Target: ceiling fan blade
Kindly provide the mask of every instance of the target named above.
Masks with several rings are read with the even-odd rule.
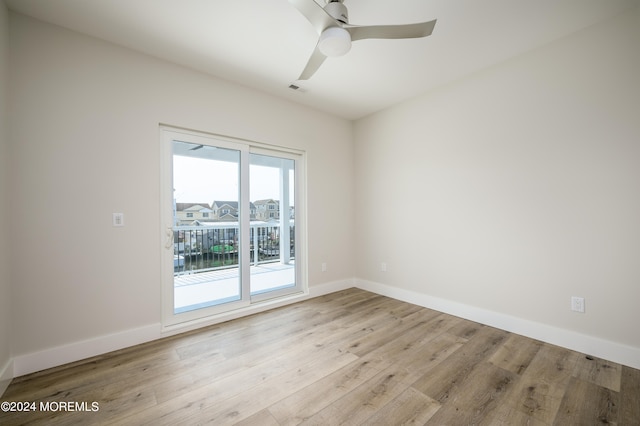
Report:
[[[352,41],[367,39],[390,39],[419,38],[429,36],[433,31],[436,20],[427,22],[403,25],[386,25],[366,26],[342,25],[351,35]]]
[[[319,34],[328,27],[333,26],[338,26],[341,24],[331,16],[319,5],[313,0],[289,0],[289,3],[298,9],[310,22]]]
[[[302,72],[298,80],[308,80],[319,68],[325,60],[326,56],[320,52],[318,45],[317,44],[305,68]]]

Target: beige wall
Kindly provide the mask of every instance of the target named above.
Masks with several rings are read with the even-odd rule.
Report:
[[[640,350],[640,309],[640,115],[640,21],[638,12],[613,19],[355,123],[356,191],[356,212],[368,212],[356,221],[357,277],[369,282],[483,311],[617,343]],[[586,297],[586,314],[577,314],[569,310],[571,296]],[[398,218],[397,209],[379,209],[381,205],[402,206],[403,218]],[[387,262],[387,273],[380,272],[380,262]]]
[[[15,357],[160,322],[160,213],[153,208],[160,205],[160,149],[159,122],[307,151],[308,194],[309,286],[343,280],[351,280],[354,274],[352,221],[353,211],[352,191],[353,167],[352,123],[316,111],[50,25],[19,15],[11,14],[11,160],[14,170],[11,193],[12,265],[14,280]],[[68,207],[76,205],[91,206],[89,216],[68,218]],[[124,212],[126,227],[117,229],[111,226],[111,212]],[[344,207],[340,216],[329,211],[332,204]],[[330,264],[328,272],[321,273],[321,261]]]
[[[8,139],[6,111],[8,68],[8,37],[9,31],[7,10],[3,1],[0,1],[0,396],[3,391],[11,374],[9,363],[11,356],[11,306],[9,264],[7,260],[9,249],[9,242],[7,236],[8,223],[7,219],[8,203],[7,190],[8,168],[10,163],[7,154]]]

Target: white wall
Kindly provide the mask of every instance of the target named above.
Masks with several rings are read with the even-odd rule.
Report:
[[[355,126],[356,154],[356,221],[357,275],[365,288],[375,288],[427,301],[463,315],[468,314],[510,328],[510,321],[520,324],[512,329],[533,331],[537,338],[558,341],[545,333],[566,337],[562,344],[583,349],[600,341],[615,350],[588,348],[640,368],[640,309],[640,47],[639,12],[621,16],[390,109],[358,121]],[[570,296],[586,297],[586,314],[570,312]],[[387,273],[380,272],[380,262],[387,262]]]
[[[152,325],[160,329],[160,171],[159,122],[183,127],[299,149],[307,150],[308,198],[309,286],[345,281],[351,283],[354,272],[351,187],[353,183],[352,123],[279,99],[16,14],[11,14],[11,136],[10,160],[14,170],[11,190],[12,268],[15,282],[13,297],[15,332],[14,353],[16,360],[62,346]],[[111,226],[111,212],[124,212],[126,227],[117,229]],[[329,271],[320,273],[321,261],[329,263]],[[17,368],[18,375],[31,367]]]
[[[11,356],[11,306],[9,265],[8,261],[9,243],[7,236],[7,231],[9,224],[7,220],[8,202],[7,196],[9,160],[7,154],[7,126],[8,122],[6,115],[8,56],[8,36],[9,32],[8,13],[4,2],[0,0],[0,396],[5,389],[12,374],[12,368],[10,364]]]

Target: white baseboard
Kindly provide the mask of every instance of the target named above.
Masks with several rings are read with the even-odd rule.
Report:
[[[536,322],[443,299],[412,291],[364,280],[356,280],[356,287],[382,295],[442,312],[545,342],[628,366],[640,370],[640,348],[629,346],[615,342]]]
[[[8,376],[7,386],[12,378],[58,366],[132,346],[216,323],[274,308],[299,301],[354,287],[354,280],[350,279],[319,284],[310,287],[309,292],[301,297],[285,298],[260,305],[244,311],[233,312],[215,319],[205,320],[196,324],[166,329],[159,323],[89,339],[31,353],[17,356],[13,359],[12,365],[6,367],[2,372]],[[1,386],[5,383],[1,379],[4,375],[0,379],[0,390],[4,391]]]
[[[14,368],[13,359],[9,359],[5,364],[0,370],[0,398],[2,396],[9,385],[14,376]]]
[[[77,361],[156,339],[160,337],[160,324],[151,324],[151,325],[93,338],[36,352],[14,357],[14,377],[20,376]]]

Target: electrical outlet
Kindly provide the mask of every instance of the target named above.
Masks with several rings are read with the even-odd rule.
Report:
[[[322,272],[326,272],[327,270],[327,263],[325,262],[324,261],[321,265],[321,270]]]
[[[114,227],[120,227],[124,226],[124,214],[122,213],[113,213],[112,218],[112,223]]]
[[[585,299],[581,297],[578,297],[574,296],[572,297],[571,298],[571,310],[577,312],[584,313],[585,311]]]
[[[381,270],[382,272],[386,272],[387,270],[387,266],[386,262],[382,262],[381,265]]]

